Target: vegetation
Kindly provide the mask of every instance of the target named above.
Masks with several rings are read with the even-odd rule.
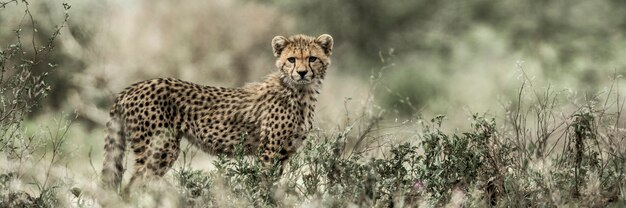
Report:
[[[622,46],[626,41],[620,34],[626,30],[625,6],[619,1],[572,1],[564,2],[524,1],[490,2],[482,0],[459,2],[406,1],[388,2],[365,0],[291,2],[275,0],[257,2],[240,0],[197,2],[189,0],[178,3],[143,1],[117,3],[112,1],[38,2],[23,0],[0,1],[0,207],[72,207],[117,206],[162,207],[350,207],[553,207],[560,206],[587,207],[626,206],[626,134],[622,112],[624,106],[622,73],[626,72]],[[98,187],[104,124],[107,110],[116,92],[132,82],[157,76],[174,76],[203,84],[233,86],[254,80],[273,69],[269,41],[276,33],[332,33],[337,42],[332,71],[325,83],[318,111],[318,126],[280,176],[275,169],[265,178],[259,161],[240,152],[233,157],[210,157],[188,144],[174,169],[164,178],[142,187],[125,199]]]

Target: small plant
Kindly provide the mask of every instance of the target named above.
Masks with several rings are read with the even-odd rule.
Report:
[[[0,207],[51,207],[60,203],[56,195],[60,183],[54,182],[50,172],[53,165],[58,162],[59,151],[67,132],[67,125],[64,133],[53,135],[51,130],[49,130],[53,150],[50,163],[43,180],[30,180],[34,173],[26,172],[25,168],[35,168],[38,162],[33,158],[37,150],[43,147],[47,140],[37,136],[25,134],[23,123],[26,117],[39,105],[41,100],[47,95],[51,88],[46,79],[48,74],[57,66],[48,60],[51,52],[55,45],[54,41],[60,34],[61,29],[65,26],[69,18],[68,11],[71,5],[63,3],[64,14],[60,25],[56,26],[46,41],[41,44],[37,44],[35,33],[37,33],[37,24],[31,12],[29,0],[13,0],[0,2],[0,10],[5,10],[7,6],[13,5],[24,8],[24,18],[14,30],[15,40],[7,45],[0,46],[0,151],[4,161],[3,168],[13,168],[0,172],[0,184],[3,188],[0,194]],[[13,183],[30,183],[38,189],[38,195],[33,196],[11,185]],[[38,72],[33,69],[46,65],[47,69],[43,72]],[[27,41],[24,37],[25,33],[33,37]],[[28,30],[24,30],[26,24],[30,24]],[[59,130],[63,129],[59,125]]]
[[[182,203],[189,207],[199,207],[211,205],[215,200],[210,191],[213,186],[214,188],[213,179],[208,176],[203,172],[198,170],[190,170],[184,169],[175,173],[176,178],[178,181],[178,187],[179,187],[181,196],[187,200]]]
[[[497,161],[486,161],[493,158],[489,153],[488,144],[495,133],[495,123],[493,119],[488,120],[482,117],[475,115],[473,117],[473,131],[464,133],[460,136],[456,135],[449,136],[441,132],[440,128],[444,117],[440,115],[430,121],[435,125],[426,128],[424,139],[422,145],[424,149],[425,155],[423,163],[424,173],[420,179],[435,198],[442,198],[446,199],[449,191],[457,187],[464,189],[475,186],[477,182],[489,180],[489,176],[495,176],[498,174],[497,167]]]

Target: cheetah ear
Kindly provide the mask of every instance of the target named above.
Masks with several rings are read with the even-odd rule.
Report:
[[[315,42],[319,44],[322,48],[327,56],[330,56],[332,53],[333,43],[333,39],[330,35],[326,34],[323,34],[321,35],[315,39]]]
[[[289,42],[288,39],[282,36],[275,36],[272,40],[271,45],[272,43],[273,52],[275,57],[279,57],[284,48],[286,47]]]

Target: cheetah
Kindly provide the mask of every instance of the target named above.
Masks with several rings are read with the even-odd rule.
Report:
[[[326,33],[316,38],[303,35],[296,35],[288,37],[277,36],[272,39],[271,43],[278,70],[270,74],[261,82],[247,84],[240,88],[229,88],[200,85],[172,78],[157,78],[136,83],[128,87],[119,94],[114,103],[110,112],[110,121],[106,123],[103,167],[101,175],[102,185],[114,189],[119,189],[124,171],[123,160],[128,143],[135,156],[134,172],[129,183],[141,178],[163,176],[172,166],[180,153],[180,142],[183,138],[201,150],[210,154],[232,155],[236,146],[241,144],[247,154],[258,157],[265,167],[275,162],[281,166],[293,154],[306,138],[308,132],[312,129],[315,106],[326,71],[331,62],[330,58],[333,46],[333,38]]]

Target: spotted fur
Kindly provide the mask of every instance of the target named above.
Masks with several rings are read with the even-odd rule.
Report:
[[[231,155],[236,145],[242,144],[248,154],[256,154],[266,166],[275,161],[284,162],[295,152],[312,128],[315,106],[327,68],[330,64],[330,56],[332,52],[333,40],[331,36],[325,34],[316,38],[302,35],[297,35],[289,37],[277,36],[271,42],[278,70],[270,75],[261,82],[248,84],[241,88],[226,88],[200,85],[172,78],[161,78],[135,83],[119,94],[110,112],[111,119],[107,124],[104,149],[105,153],[102,174],[103,185],[113,188],[119,188],[124,170],[123,164],[124,152],[128,145],[135,155],[134,174],[131,179],[131,183],[137,179],[152,176],[162,176],[170,169],[179,155],[181,138],[185,138],[191,143],[207,153]]]

